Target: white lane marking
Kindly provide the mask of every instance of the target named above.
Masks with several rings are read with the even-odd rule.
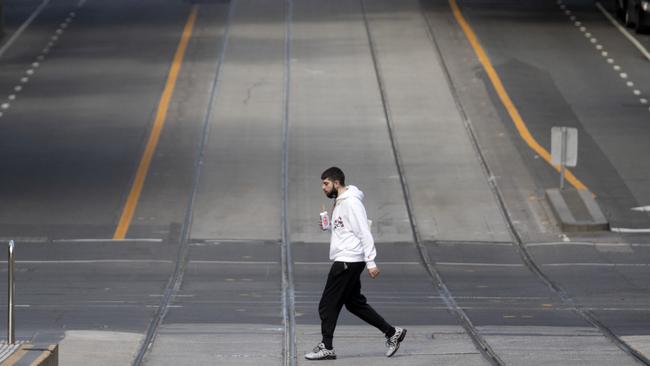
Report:
[[[572,242],[568,243],[558,242],[543,242],[541,243],[534,243],[526,244],[527,247],[536,247],[559,246],[585,246],[604,249],[609,248],[626,248],[631,247],[646,248],[650,248],[650,243],[603,243],[581,242]]]
[[[132,264],[145,263],[174,263],[170,260],[158,260],[146,259],[142,260],[130,259],[98,259],[96,260],[17,260],[16,263],[23,264],[91,264],[114,263]],[[6,262],[0,262],[0,265],[6,265]]]
[[[635,46],[642,54],[649,62],[650,60],[650,52],[633,36],[622,26],[618,22],[599,2],[596,2],[596,6],[615,27]]]
[[[634,211],[645,212],[650,212],[650,206],[641,206],[632,208],[630,209]]]
[[[19,92],[22,90],[22,86],[18,85],[14,87],[14,91]]]
[[[29,78],[28,77],[24,77],[19,80],[23,83],[27,83],[29,80]]]
[[[164,241],[161,239],[131,239],[117,240],[110,238],[112,239],[58,239],[52,240],[52,243],[109,243],[134,242],[157,243],[161,243]]]
[[[277,261],[235,261],[213,260],[190,260],[189,263],[192,264],[225,264],[248,265],[278,265],[281,263]]]
[[[635,84],[631,81],[627,81],[626,84],[628,87],[633,87],[634,85]]]
[[[649,267],[650,264],[644,263],[599,263],[556,263],[542,264],[542,266],[553,267]]]
[[[5,109],[5,110],[9,108],[10,106],[10,104],[8,103],[2,103],[4,104],[0,105],[0,108]]]
[[[647,104],[648,102],[649,101],[645,98],[640,98],[640,103],[643,104]]]
[[[34,74],[34,70],[32,69],[28,69],[27,71],[26,69],[26,74],[28,75],[32,75]]]
[[[0,49],[0,58],[5,53],[18,38],[32,22],[41,12],[47,5],[51,0],[44,0],[41,4],[30,16],[16,31],[12,36]]]
[[[604,51],[600,54],[604,57],[607,57],[608,56],[608,52],[606,51]]]
[[[86,0],[80,0],[77,5],[77,7],[82,7],[86,2]]]
[[[12,94],[13,95],[9,95],[8,98],[11,102],[12,101],[16,99],[16,95]]]
[[[614,232],[623,233],[650,233],[650,228],[634,229],[636,228],[610,228],[610,231]]]
[[[435,262],[436,265],[451,266],[471,266],[494,267],[522,267],[525,265],[521,264],[499,263],[473,263],[453,262]]]
[[[632,92],[637,96],[641,95],[641,91],[637,89],[636,89]]]
[[[618,65],[614,65],[613,68],[614,70],[619,71],[620,71],[620,66]]]
[[[614,61],[612,58],[608,58],[607,61],[607,62],[611,64],[615,62]]]

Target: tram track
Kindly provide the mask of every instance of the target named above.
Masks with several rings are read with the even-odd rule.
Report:
[[[364,0],[359,0],[361,8],[371,56],[380,94],[384,116],[386,122],[391,148],[398,174],[413,238],[420,260],[433,284],[437,289],[444,303],[449,310],[457,319],[482,355],[493,365],[505,365],[505,363],[480,334],[467,314],[457,303],[443,279],[435,264],[431,262],[426,248],[422,241],[417,224],[407,181],[396,137],[394,131],[395,130],[388,100],[386,95],[385,84],[377,56],[374,39],[371,33]]]
[[[508,231],[512,239],[512,243],[523,264],[548,288],[559,298],[564,305],[600,332],[605,337],[640,364],[650,366],[650,360],[642,354],[631,347],[619,337],[608,327],[603,323],[589,310],[582,307],[574,300],[569,295],[561,286],[544,273],[529,252],[524,241],[514,225],[514,221],[509,212],[503,195],[493,177],[493,173],[482,150],[476,134],[469,118],[463,106],[438,42],[429,19],[421,6],[420,11],[426,24],[426,30],[432,43],[457,109],[460,115],[476,156],[482,168],[491,191],[495,198],[499,210],[502,215]]]
[[[217,97],[222,67],[227,47],[236,1],[233,0],[230,4],[226,21],[224,28],[222,41],[213,81],[210,92],[210,102],[203,120],[200,141],[197,151],[192,178],[192,184],[179,237],[178,249],[175,260],[174,270],[165,288],[160,304],[149,325],[143,341],[139,348],[132,365],[139,366],[143,364],[145,357],[154,344],[159,329],[170,307],[171,303],[180,289],[189,258],[189,247],[191,243],[191,230],[193,219],[193,211],[199,189],[199,185],[202,172],[205,150],[209,136],[210,120],[213,116],[215,101]],[[199,5],[194,5],[193,9],[198,12]]]

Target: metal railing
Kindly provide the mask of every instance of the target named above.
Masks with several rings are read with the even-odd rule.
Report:
[[[14,305],[15,285],[14,270],[15,258],[14,260],[15,245],[13,240],[10,240],[8,247],[8,301],[7,328],[8,332],[7,339],[7,344],[15,344],[15,328]]]

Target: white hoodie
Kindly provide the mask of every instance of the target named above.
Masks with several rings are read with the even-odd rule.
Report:
[[[337,197],[335,207],[332,214],[331,227],[330,260],[344,262],[366,262],[368,269],[376,267],[374,260],[376,256],[376,251],[373,238],[369,226],[366,212],[362,202],[364,196],[363,192],[353,185],[349,185],[344,193]]]

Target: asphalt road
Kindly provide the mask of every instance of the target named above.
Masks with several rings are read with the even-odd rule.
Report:
[[[648,305],[649,240],[644,234],[560,233],[543,191],[558,184],[557,174],[522,142],[446,1],[339,0],[335,1],[207,0],[197,2],[53,0],[7,3],[7,38],[18,35],[0,57],[0,169],[0,238],[17,240],[17,336],[37,342],[61,342],[62,365],[146,364],[151,365],[206,364],[251,365],[307,364],[301,356],[320,341],[317,307],[328,269],[328,236],[316,227],[317,212],[332,204],[320,191],[320,171],[337,164],[347,173],[349,183],[362,188],[378,251],[379,279],[362,278],[368,300],[390,323],[409,328],[407,340],[393,360],[383,357],[383,336],[343,310],[334,344],[341,364],[457,365],[639,364],[629,351],[649,358],[650,312]],[[560,123],[580,129],[580,155],[575,174],[589,187],[615,228],[650,228],[649,216],[629,209],[650,204],[648,148],[650,80],[647,63],[590,1],[567,1],[563,10],[556,1],[484,2],[462,0],[460,6],[534,137],[548,149],[550,128]],[[162,104],[167,114],[124,240],[114,239]],[[192,28],[168,106],[160,101],[178,59],[173,60],[189,24]],[[42,3],[42,10],[21,34],[19,28]]]

